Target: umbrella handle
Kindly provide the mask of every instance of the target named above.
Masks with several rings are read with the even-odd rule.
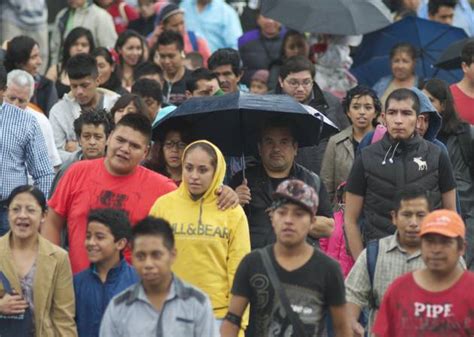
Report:
[[[244,153],[242,153],[241,160],[242,170],[243,180],[247,179],[246,178],[246,166],[245,157]]]

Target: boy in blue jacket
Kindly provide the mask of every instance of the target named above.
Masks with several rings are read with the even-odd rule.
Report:
[[[131,226],[125,211],[108,208],[93,210],[89,213],[85,245],[90,263],[90,267],[74,276],[74,286],[76,302],[76,323],[79,337],[98,337],[102,317],[109,302],[113,297],[139,280],[138,276],[134,268],[128,265],[122,255],[123,249],[127,246],[131,233]]]

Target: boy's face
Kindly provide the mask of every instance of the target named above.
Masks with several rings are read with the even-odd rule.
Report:
[[[142,97],[143,100],[147,108],[147,114],[152,122],[155,118],[161,108],[161,103],[159,102],[155,99],[151,97]]]
[[[279,243],[286,247],[294,247],[299,245],[306,240],[308,234],[315,219],[306,209],[298,205],[290,203],[287,203],[274,210],[271,214],[272,225],[278,242]]]
[[[94,99],[97,93],[97,88],[99,84],[98,79],[91,76],[87,76],[80,79],[70,79],[70,83],[71,89],[72,94],[77,103],[82,106],[89,106]]]
[[[264,95],[268,93],[268,88],[266,84],[260,81],[253,80],[251,83],[250,88],[250,92],[256,94]]]
[[[169,250],[164,244],[163,237],[156,235],[142,235],[135,238],[133,242],[133,247],[132,262],[145,287],[154,286],[158,286],[169,278],[172,272],[171,267],[176,257],[176,249]]]
[[[85,246],[88,256],[89,261],[92,263],[102,263],[112,261],[118,262],[120,258],[120,251],[126,247],[127,243],[126,239],[122,239],[115,242],[115,239],[109,227],[99,222],[93,221],[88,224],[86,235]]]

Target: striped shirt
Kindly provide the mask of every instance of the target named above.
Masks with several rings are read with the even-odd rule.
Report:
[[[6,103],[0,106],[0,201],[7,199],[11,191],[18,186],[28,184],[28,172],[32,177],[35,185],[47,196],[54,176],[53,168],[48,155],[46,144],[39,125],[36,119],[32,114]]]

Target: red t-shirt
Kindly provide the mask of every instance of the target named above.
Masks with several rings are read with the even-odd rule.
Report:
[[[128,4],[122,1],[115,1],[107,10],[112,17],[114,22],[115,27],[117,34],[119,34],[126,30],[128,26],[128,23],[137,19],[140,17],[136,9]]]
[[[455,107],[460,117],[467,122],[474,125],[474,98],[467,95],[456,85],[458,84],[453,84],[449,87],[453,96]]]
[[[378,337],[474,337],[474,293],[470,290],[474,283],[474,273],[466,271],[463,275],[453,286],[446,290],[438,292],[427,291],[418,286],[414,280],[413,273],[405,274],[394,281],[385,294],[372,331]]]
[[[154,202],[161,196],[176,189],[176,185],[170,179],[141,166],[137,167],[133,173],[127,176],[113,176],[106,169],[103,158],[93,160],[86,160],[75,163],[69,168],[60,180],[56,189],[48,204],[57,213],[66,219],[68,231],[69,252],[73,273],[77,273],[88,267],[89,263],[84,244],[86,236],[87,217],[90,210],[96,208],[112,208],[125,210],[128,214],[132,225],[147,216]],[[127,249],[124,253],[130,262],[130,253]]]

